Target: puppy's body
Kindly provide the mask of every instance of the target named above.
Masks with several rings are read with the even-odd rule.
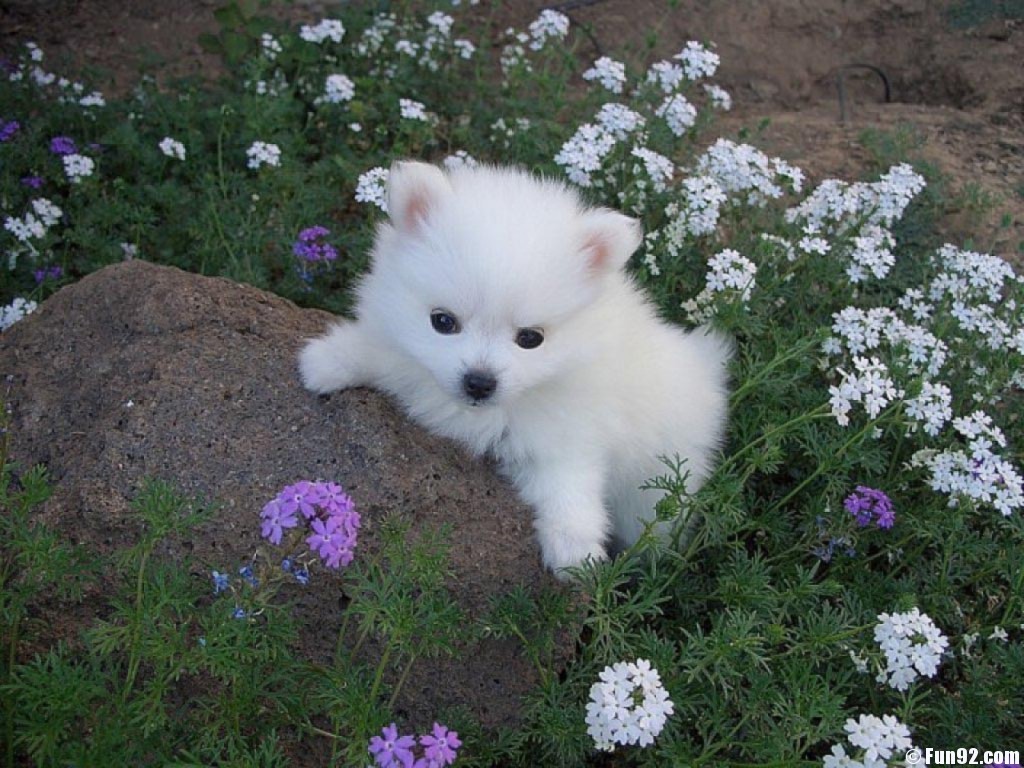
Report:
[[[416,421],[438,434],[459,440],[476,454],[493,453],[533,510],[545,564],[555,570],[603,556],[610,537],[619,547],[633,543],[651,518],[659,493],[638,488],[665,469],[659,456],[683,458],[691,489],[705,477],[725,424],[727,342],[702,330],[687,334],[662,322],[621,269],[641,238],[636,222],[609,210],[584,208],[573,191],[514,170],[464,169],[446,176],[432,166],[409,163],[394,167],[389,183],[390,224],[380,227],[371,269],[359,287],[355,321],[341,324],[304,349],[299,363],[305,386],[318,393],[368,384],[394,395]]]

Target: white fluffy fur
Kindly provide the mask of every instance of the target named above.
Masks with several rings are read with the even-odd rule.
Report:
[[[448,174],[422,163],[398,163],[391,171],[388,190],[391,223],[380,226],[372,256],[372,267],[359,286],[355,321],[341,323],[305,347],[299,359],[304,386],[318,394],[366,384],[392,394],[413,418],[435,433],[458,440],[478,455],[492,453],[533,510],[544,563],[554,571],[605,555],[607,545],[628,546],[640,536],[661,492],[638,490],[645,481],[666,471],[659,456],[683,458],[692,488],[702,483],[722,436],[726,418],[728,341],[701,329],[688,333],[664,323],[621,269],[641,240],[639,224],[613,210],[585,208],[573,190],[515,169],[459,169]],[[494,396],[476,405],[463,391],[462,378],[468,369],[492,371],[498,382]],[[433,330],[430,314],[440,307],[457,317],[462,331],[446,336]],[[542,328],[545,341],[535,349],[521,349],[514,341],[520,328]]]

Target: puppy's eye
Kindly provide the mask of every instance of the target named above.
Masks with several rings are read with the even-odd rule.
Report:
[[[524,349],[533,349],[541,345],[544,339],[542,331],[538,329],[530,328],[524,328],[518,330],[515,341],[518,346]]]
[[[439,333],[445,335],[457,334],[461,329],[457,319],[450,313],[442,309],[436,309],[431,312],[431,323],[433,328]]]

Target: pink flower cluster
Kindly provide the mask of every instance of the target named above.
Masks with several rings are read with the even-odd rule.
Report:
[[[318,554],[327,567],[336,569],[350,564],[354,556],[360,520],[353,501],[337,483],[301,481],[283,488],[275,498],[265,505],[261,513],[261,536],[277,546],[281,543],[285,529],[297,528],[302,520],[309,532],[306,542],[312,551]]]

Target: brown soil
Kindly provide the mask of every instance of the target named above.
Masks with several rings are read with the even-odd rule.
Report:
[[[720,128],[727,135],[769,121],[755,141],[803,167],[815,181],[827,176],[859,177],[872,167],[873,158],[860,139],[865,130],[900,131],[924,141],[918,154],[949,175],[952,189],[965,192],[965,210],[944,224],[951,237],[969,236],[975,246],[1013,258],[1024,241],[1024,18],[1005,18],[997,9],[1018,6],[989,0],[864,0],[764,0],[760,2],[707,3],[700,0],[604,0],[590,4],[565,3],[575,23],[591,28],[592,37],[580,36],[580,52],[585,59],[607,51],[641,66],[653,57],[671,55],[688,39],[716,41],[723,63],[717,81],[733,93],[735,108]],[[148,3],[137,0],[5,0],[0,3],[0,42],[35,39],[55,62],[97,73],[111,91],[123,91],[154,66],[162,77],[218,74],[218,60],[198,47],[198,34],[218,29],[213,13],[220,0]],[[307,21],[319,19],[332,4],[310,0],[271,3],[271,14]],[[501,22],[524,27],[546,3],[535,0],[500,3],[497,13]],[[866,69],[845,70],[846,120],[841,122],[836,80],[844,66],[866,64],[879,68],[891,80],[891,103],[884,103],[882,81]]]

